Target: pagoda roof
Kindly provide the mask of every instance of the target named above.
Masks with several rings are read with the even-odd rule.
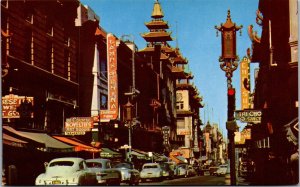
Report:
[[[165,45],[161,47],[161,50],[173,57],[177,56],[176,55],[175,49],[169,46],[165,46]]]
[[[184,58],[182,56],[178,56],[173,59],[173,60],[175,64],[188,64],[188,61]]]
[[[235,31],[237,31],[243,27],[241,24],[241,26],[237,26],[235,22],[234,24],[231,19],[230,10],[228,10],[227,19],[225,23],[226,24],[221,24],[220,26],[216,26],[214,27],[220,31],[223,31],[223,29],[230,29],[234,28]]]
[[[164,16],[163,11],[162,11],[160,3],[159,4],[158,0],[156,0],[156,3],[155,1],[154,5],[151,17],[153,18],[157,18],[155,19],[159,18],[163,18]]]
[[[164,32],[148,32],[140,35],[148,42],[160,42],[171,41],[173,40],[170,35],[171,35],[171,32],[167,32],[163,31]]]
[[[167,22],[163,20],[153,20],[144,24],[146,25],[148,29],[169,29],[169,26]]]
[[[171,71],[174,76],[179,79],[183,79],[186,78],[186,75],[182,68],[179,68],[175,66],[171,66]]]

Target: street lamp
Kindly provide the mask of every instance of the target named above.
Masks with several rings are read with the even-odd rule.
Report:
[[[133,114],[132,109],[134,105],[131,104],[129,100],[128,101],[125,105],[123,105],[124,110],[123,111],[123,119],[127,124],[128,122],[128,138],[129,136],[128,141],[128,160],[130,163],[131,159],[131,133]]]
[[[232,79],[233,73],[238,67],[238,63],[239,58],[236,54],[236,31],[240,30],[241,35],[241,31],[240,29],[244,26],[236,26],[236,24],[231,21],[230,10],[228,10],[227,18],[226,23],[219,26],[215,26],[215,29],[217,29],[217,37],[220,30],[221,34],[222,50],[222,54],[219,59],[220,64],[220,68],[224,71],[227,78],[227,85],[228,107],[228,112],[227,116],[228,118],[226,124],[226,128],[228,131],[228,136],[229,142],[228,147],[228,151],[230,162],[230,177],[231,185],[236,185],[236,180],[235,157],[234,133],[238,128],[234,117],[235,103],[235,90],[232,86]]]
[[[130,34],[126,35],[122,35],[121,37],[121,40],[126,43],[130,43],[132,44],[131,48],[132,52],[132,83],[131,92],[127,93],[125,93],[123,94],[129,97],[130,95],[133,102],[134,101],[134,97],[139,94],[140,94],[140,91],[136,89],[135,84],[135,51],[134,36]],[[133,104],[132,105],[128,99],[127,105],[126,103],[124,106],[124,118],[123,118],[128,124],[128,130],[129,138],[128,142],[129,146],[128,150],[128,160],[131,161],[131,131],[133,124],[133,112],[132,108],[134,107],[135,103]],[[134,108],[136,108],[135,115],[136,117],[137,115],[137,107]],[[129,46],[128,46],[129,48],[131,47]]]

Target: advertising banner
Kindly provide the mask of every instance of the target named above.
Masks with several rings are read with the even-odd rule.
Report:
[[[238,110],[236,111],[235,112],[235,118],[240,121],[242,122],[253,123],[261,123],[262,111],[260,110]]]
[[[32,97],[21,96],[10,94],[3,97],[2,98],[2,118],[20,118],[21,116],[24,117],[33,118],[34,116],[33,110],[34,98]]]
[[[116,38],[113,34],[109,33],[107,35],[107,53],[108,73],[108,110],[101,110],[100,113],[100,121],[103,122],[116,119],[118,116],[118,87],[117,66],[117,53]]]
[[[93,127],[93,118],[91,117],[70,117],[72,118],[67,118],[65,124],[65,135],[84,135],[87,131],[91,131],[91,130]]]
[[[241,110],[245,109],[249,109],[250,105],[250,99],[249,101],[250,91],[250,66],[249,68],[250,60],[246,57],[244,57],[242,61],[240,63],[240,79],[241,85]]]

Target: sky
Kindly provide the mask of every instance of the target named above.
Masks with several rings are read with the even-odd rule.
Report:
[[[228,8],[231,13],[231,20],[238,25],[243,25],[242,31],[242,35],[237,34],[237,55],[242,59],[246,54],[247,48],[251,47],[251,42],[247,31],[248,25],[253,25],[259,36],[261,35],[261,29],[255,22],[258,5],[258,0],[159,0],[164,14],[164,20],[168,22],[170,29],[167,30],[172,32],[172,37],[174,41],[168,43],[173,47],[178,46],[182,54],[189,61],[189,68],[194,76],[193,83],[198,89],[200,94],[203,98],[204,108],[200,110],[200,118],[206,124],[209,119],[209,123],[218,123],[221,130],[226,137],[227,103],[227,88],[225,72],[220,69],[218,60],[221,54],[221,37],[216,35],[215,25],[219,25],[226,22]],[[151,21],[151,16],[155,0],[81,0],[81,4],[88,5],[100,18],[100,25],[106,32],[110,32],[119,38],[123,35],[133,34],[134,41],[140,51],[146,46],[146,42],[141,36],[142,33],[149,32],[144,23]],[[240,73],[239,68],[233,73],[233,87],[236,88],[236,110],[240,110]],[[253,90],[254,86],[254,70],[258,67],[258,63],[251,63],[250,66],[251,89]],[[240,132],[246,124],[238,122]]]

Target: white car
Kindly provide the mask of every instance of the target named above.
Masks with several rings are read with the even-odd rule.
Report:
[[[109,159],[105,159],[98,158],[94,159],[87,159],[86,162],[88,168],[92,171],[96,173],[96,175],[98,183],[99,184],[115,185],[116,186],[120,185],[121,179],[121,172],[111,167],[111,162]]]
[[[225,176],[227,169],[228,165],[226,164],[222,165],[220,165],[218,169],[215,173],[215,175],[220,176]]]
[[[155,179],[161,181],[163,180],[163,171],[160,165],[161,164],[155,163],[145,163],[142,167],[142,169],[140,173],[141,180],[144,182],[145,181],[148,179]]]
[[[71,157],[67,157],[63,158],[59,158],[51,160],[50,162],[45,164],[46,169],[45,173],[40,174],[36,179],[35,181],[35,185],[96,185],[97,183],[96,174],[88,169],[85,160],[81,158]]]
[[[120,162],[113,166],[113,168],[117,169],[121,174],[121,182],[124,183],[128,183],[130,185],[138,185],[140,180],[140,172],[136,169],[134,167],[133,163],[127,162]]]

